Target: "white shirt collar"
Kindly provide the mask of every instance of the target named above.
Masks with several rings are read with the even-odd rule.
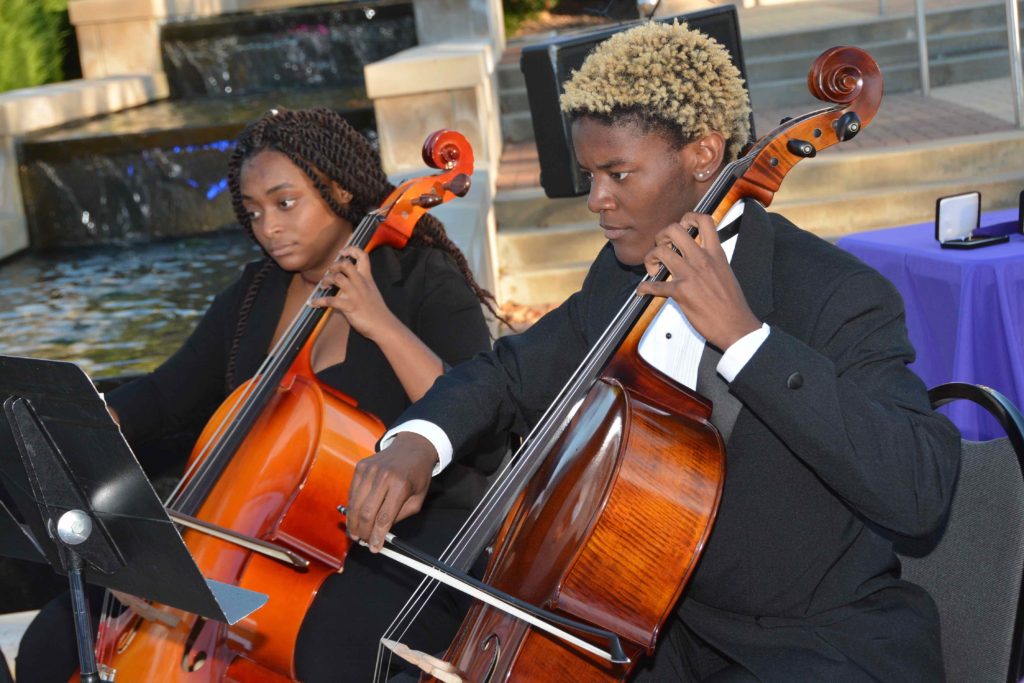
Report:
[[[720,228],[726,226],[735,220],[739,220],[743,213],[744,209],[744,200],[741,199],[733,204],[733,205],[727,212],[719,224]],[[721,244],[727,258],[730,263],[737,244],[738,232]]]

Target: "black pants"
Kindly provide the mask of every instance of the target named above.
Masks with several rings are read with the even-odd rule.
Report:
[[[297,672],[302,683],[372,682],[377,660],[379,640],[421,580],[422,576],[388,558],[359,547],[352,550],[346,558],[344,571],[329,578],[320,590],[301,627],[296,648]],[[412,648],[429,653],[444,652],[469,608],[469,598],[442,586],[400,641]],[[459,509],[429,509],[398,524],[393,529],[396,536],[435,557],[439,555],[467,516],[467,511]],[[394,664],[404,668],[404,662],[393,662],[392,673],[396,672]]]
[[[419,583],[422,576],[387,558],[358,547],[353,548],[346,559],[344,571],[329,578],[318,593],[301,627],[295,653],[299,678],[305,683],[371,682],[377,659],[379,639]],[[65,593],[47,604],[32,622],[23,637],[16,662],[17,683],[66,683],[78,667],[76,643],[69,595]],[[469,600],[449,589],[440,589],[401,641],[415,649],[435,653],[447,647],[469,605]],[[435,556],[441,552],[468,514],[464,509],[428,509],[396,525],[393,531],[398,537]],[[89,597],[95,632],[104,589],[89,585]]]
[[[52,600],[44,606],[30,624],[21,640],[16,661],[16,678],[19,683],[67,683],[78,667],[79,663],[70,594],[65,592]],[[103,588],[88,585],[87,592],[94,633],[98,627],[100,610],[105,592]]]

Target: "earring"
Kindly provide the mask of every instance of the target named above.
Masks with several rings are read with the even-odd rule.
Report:
[[[707,176],[707,172],[705,171],[701,171],[696,173],[696,176],[698,180],[704,180]]]

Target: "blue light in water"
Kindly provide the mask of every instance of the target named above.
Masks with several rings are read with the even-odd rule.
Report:
[[[227,189],[228,185],[227,177],[226,176],[216,183],[210,186],[206,193],[206,197],[208,200],[212,200],[222,192]]]
[[[199,183],[194,179],[190,178],[186,180],[187,184],[194,188],[199,188]]]
[[[134,166],[133,164],[129,164],[126,170],[127,174],[130,178],[134,176]]]
[[[182,149],[180,145],[177,145],[172,148],[172,152],[175,154],[180,154]]]

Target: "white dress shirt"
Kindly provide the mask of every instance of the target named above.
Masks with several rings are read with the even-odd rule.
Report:
[[[698,368],[706,340],[696,331],[673,299],[668,298],[642,338],[639,347],[639,354],[647,362],[676,381],[692,389],[696,388]],[[758,329],[743,337],[725,350],[715,369],[727,382],[731,382],[760,347],[769,334],[769,326],[765,323]],[[437,475],[452,461],[453,449],[450,440],[439,426],[424,420],[410,420],[396,426],[385,434],[380,443],[383,450],[399,432],[411,432],[419,434],[430,441],[437,450],[439,461],[432,472]],[[740,217],[743,211],[743,202],[739,201],[727,212],[720,225],[727,225]],[[731,261],[739,234],[725,241],[722,246],[728,260]]]

